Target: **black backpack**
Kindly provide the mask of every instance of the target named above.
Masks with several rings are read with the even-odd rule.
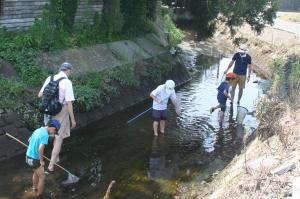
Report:
[[[67,79],[64,77],[62,77],[55,81],[54,80],[54,76],[52,75],[50,79],[50,81],[45,87],[43,92],[42,105],[41,112],[45,114],[53,116],[58,114],[61,110],[62,109],[62,105],[59,101],[59,82],[64,79]]]

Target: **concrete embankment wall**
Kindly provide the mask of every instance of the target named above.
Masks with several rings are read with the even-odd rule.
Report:
[[[119,88],[119,94],[110,98],[109,102],[107,102],[101,107],[95,108],[88,112],[75,112],[78,128],[84,127],[91,123],[99,120],[112,114],[125,109],[149,98],[149,93],[159,84],[164,83],[166,79],[173,79],[177,85],[181,85],[190,79],[190,76],[179,57],[172,57],[169,52],[164,46],[165,42],[152,33],[142,38],[137,38],[133,40],[115,42],[77,49],[68,50],[53,54],[45,54],[36,60],[39,63],[56,71],[63,61],[70,61],[74,66],[74,73],[81,74],[91,70],[101,71],[108,68],[119,67],[129,64],[134,65],[139,84],[138,86],[125,87]],[[25,126],[19,118],[17,114],[13,113],[0,113],[0,161],[4,160],[25,152],[25,148],[14,141],[9,139],[4,135],[5,131],[11,133],[26,143],[31,133]],[[160,81],[153,81],[153,79],[145,77],[147,71],[155,70],[155,67],[161,63],[168,64],[170,70],[161,76]]]
[[[32,26],[35,20],[41,18],[44,6],[48,3],[49,5],[50,0],[0,0],[0,28],[6,27],[7,29],[12,31],[17,30],[21,30],[26,29],[31,26]],[[78,3],[78,7],[76,12],[75,21],[78,22],[91,22],[95,13],[97,12],[102,13],[103,1],[80,0]]]

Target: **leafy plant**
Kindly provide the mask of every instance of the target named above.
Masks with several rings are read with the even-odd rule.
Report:
[[[135,70],[134,65],[130,64],[127,64],[127,65],[120,67],[118,67],[109,71],[109,75],[112,79],[117,80],[120,84],[122,86],[137,86],[139,82],[138,81],[135,74]]]

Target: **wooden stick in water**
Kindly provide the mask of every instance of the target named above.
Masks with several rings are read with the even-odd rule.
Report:
[[[109,199],[109,195],[111,191],[112,187],[115,182],[115,180],[112,180],[109,185],[106,192],[105,197],[104,195],[103,199]]]

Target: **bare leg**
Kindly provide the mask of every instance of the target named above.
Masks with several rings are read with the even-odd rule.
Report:
[[[36,171],[37,173],[36,169],[33,173],[32,179],[33,185],[32,189],[33,187],[33,191],[36,191],[38,186],[39,179],[37,174]]]
[[[231,94],[232,102],[234,101],[235,91],[237,85],[235,82],[232,86],[232,89],[230,93]]]
[[[54,167],[55,163],[57,163],[59,154],[60,152],[63,141],[63,138],[59,136],[56,136],[54,140],[53,148],[51,156],[51,160],[49,164],[48,169],[52,171]]]
[[[222,110],[220,113],[220,121],[219,121],[221,125],[223,123],[224,119],[224,112]]]
[[[216,105],[218,106],[213,107],[210,109],[210,113],[214,112],[214,110],[220,108],[220,105]]]
[[[165,120],[161,120],[160,123],[160,132],[163,133],[165,132]]]
[[[238,102],[240,102],[240,100],[243,94],[243,88],[239,88],[238,98]]]
[[[37,195],[38,197],[42,196],[42,195],[44,191],[45,179],[44,167],[40,166],[36,171],[37,174],[39,179],[38,180],[38,187],[37,187],[38,189],[37,192],[38,190]]]
[[[158,121],[154,121],[153,124],[154,135],[157,136],[158,136],[158,126],[159,122]]]

